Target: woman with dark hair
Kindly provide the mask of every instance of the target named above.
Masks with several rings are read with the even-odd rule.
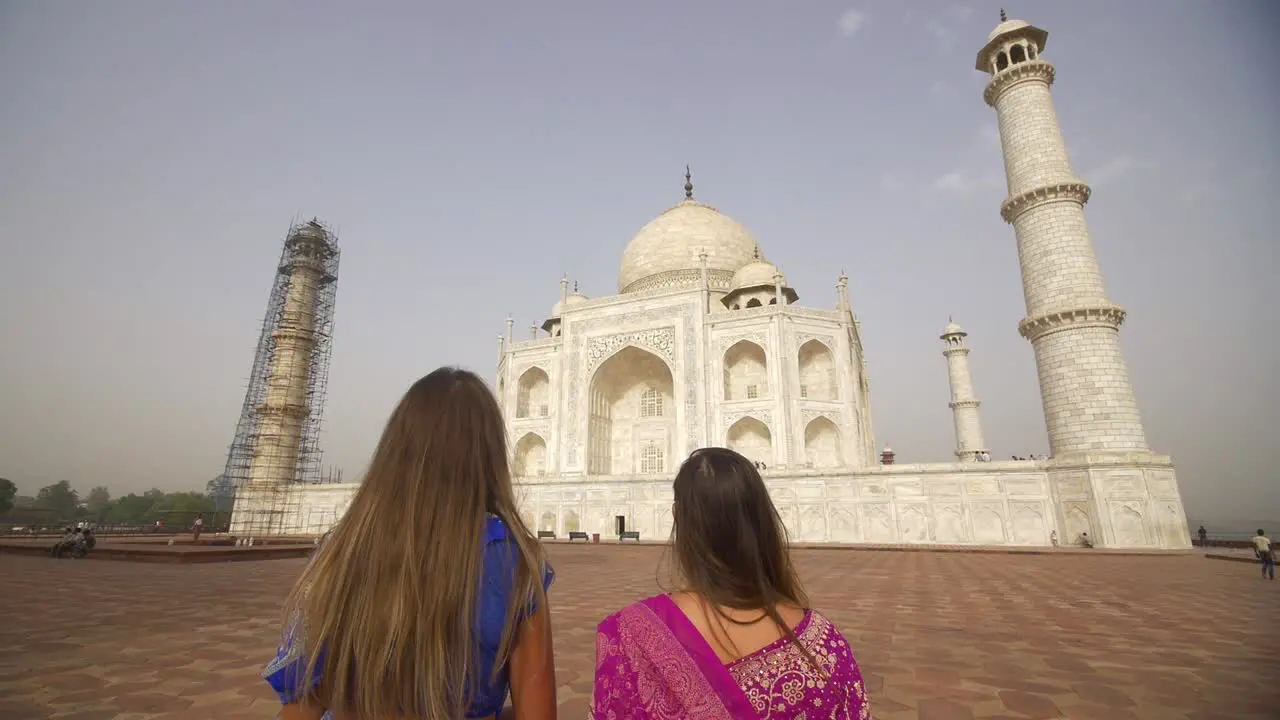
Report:
[[[847,641],[831,622],[811,608],[790,560],[786,530],[752,461],[729,449],[709,448],[696,451],[680,467],[674,482],[672,557],[679,590],[642,600],[605,619],[598,627],[593,712],[595,718],[687,718],[701,720],[810,717],[870,719],[871,714],[860,672]]]

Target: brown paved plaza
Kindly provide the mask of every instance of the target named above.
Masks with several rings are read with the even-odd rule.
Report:
[[[879,720],[980,718],[1225,719],[1280,718],[1280,633],[1273,621],[1280,585],[1260,580],[1255,566],[1194,556],[1146,557],[800,550],[795,553],[815,604],[841,626],[858,654]],[[257,671],[274,653],[278,604],[304,561],[288,560],[192,565],[63,560],[0,554],[0,719],[272,719],[279,706]],[[552,546],[558,578],[552,592],[561,718],[583,718],[591,688],[595,624],[605,613],[655,591],[660,547]]]

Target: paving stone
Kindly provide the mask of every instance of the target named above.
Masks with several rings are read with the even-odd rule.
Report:
[[[1269,632],[1280,585],[1258,582],[1251,566],[1210,561],[1198,556],[1161,557],[799,550],[794,557],[814,603],[840,626],[856,651],[878,720],[1038,718],[1081,720],[1249,720],[1272,717],[1280,702],[1280,652]],[[272,718],[279,705],[257,672],[275,653],[281,599],[303,566],[301,559],[209,564],[61,563],[38,557],[0,554],[0,617],[5,619],[0,643],[0,719],[66,718],[127,720]],[[629,602],[659,591],[661,547],[549,546],[557,574],[551,600],[561,717],[581,719],[590,700],[596,621]],[[85,588],[84,594],[49,592],[56,587]]]

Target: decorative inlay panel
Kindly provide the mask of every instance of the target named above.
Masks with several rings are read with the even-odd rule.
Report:
[[[760,421],[768,427],[772,433],[774,429],[771,424],[772,417],[769,409],[761,409],[726,413],[722,416],[721,425],[722,431],[726,431],[743,418],[750,417]]]
[[[834,356],[836,345],[835,337],[825,334],[797,333],[795,336],[795,347],[798,352],[798,349],[811,340],[816,340],[824,344],[827,348]]]
[[[835,412],[826,410],[805,409],[801,411],[802,425],[807,426],[810,422],[819,417],[825,417],[840,428],[841,422],[838,416]]]
[[[670,327],[653,329],[591,338],[587,353],[587,373],[592,372],[599,364],[625,346],[632,345],[653,351],[674,367],[675,361],[675,337],[674,329]]]
[[[737,343],[744,340],[755,344],[765,351],[768,358],[768,343],[767,336],[763,333],[749,333],[724,337],[719,340],[719,353],[722,358],[728,349]]]

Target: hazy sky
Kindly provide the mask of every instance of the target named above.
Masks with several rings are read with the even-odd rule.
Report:
[[[971,360],[987,437],[996,458],[1047,451],[1032,349],[1015,331],[1024,311],[1014,234],[997,216],[1004,190],[994,111],[984,105],[973,58],[998,20],[999,3],[702,1],[486,3],[362,2],[0,2],[0,472],[27,493],[64,478],[81,490],[104,483],[116,492],[200,488],[223,469],[284,231],[295,216],[316,216],[338,227],[343,251],[326,419],[325,460],[356,480],[394,402],[411,381],[441,364],[462,364],[492,379],[503,320],[512,311],[522,335],[552,307],[564,272],[593,297],[614,293],[621,251],[640,226],[682,197],[684,165],[692,164],[698,197],[744,223],[798,290],[803,304],[831,308],[840,267],[846,267],[870,365],[876,441],[892,445],[902,461],[949,460],[953,437],[939,333],[950,314],[970,332]],[[1096,190],[1086,212],[1112,298],[1131,312],[1121,334],[1151,445],[1175,456],[1188,513],[1207,520],[1280,519],[1276,290],[1280,91],[1274,3],[1081,1],[1020,3],[1009,12],[1050,31],[1045,58],[1058,66],[1055,98],[1075,169]]]

